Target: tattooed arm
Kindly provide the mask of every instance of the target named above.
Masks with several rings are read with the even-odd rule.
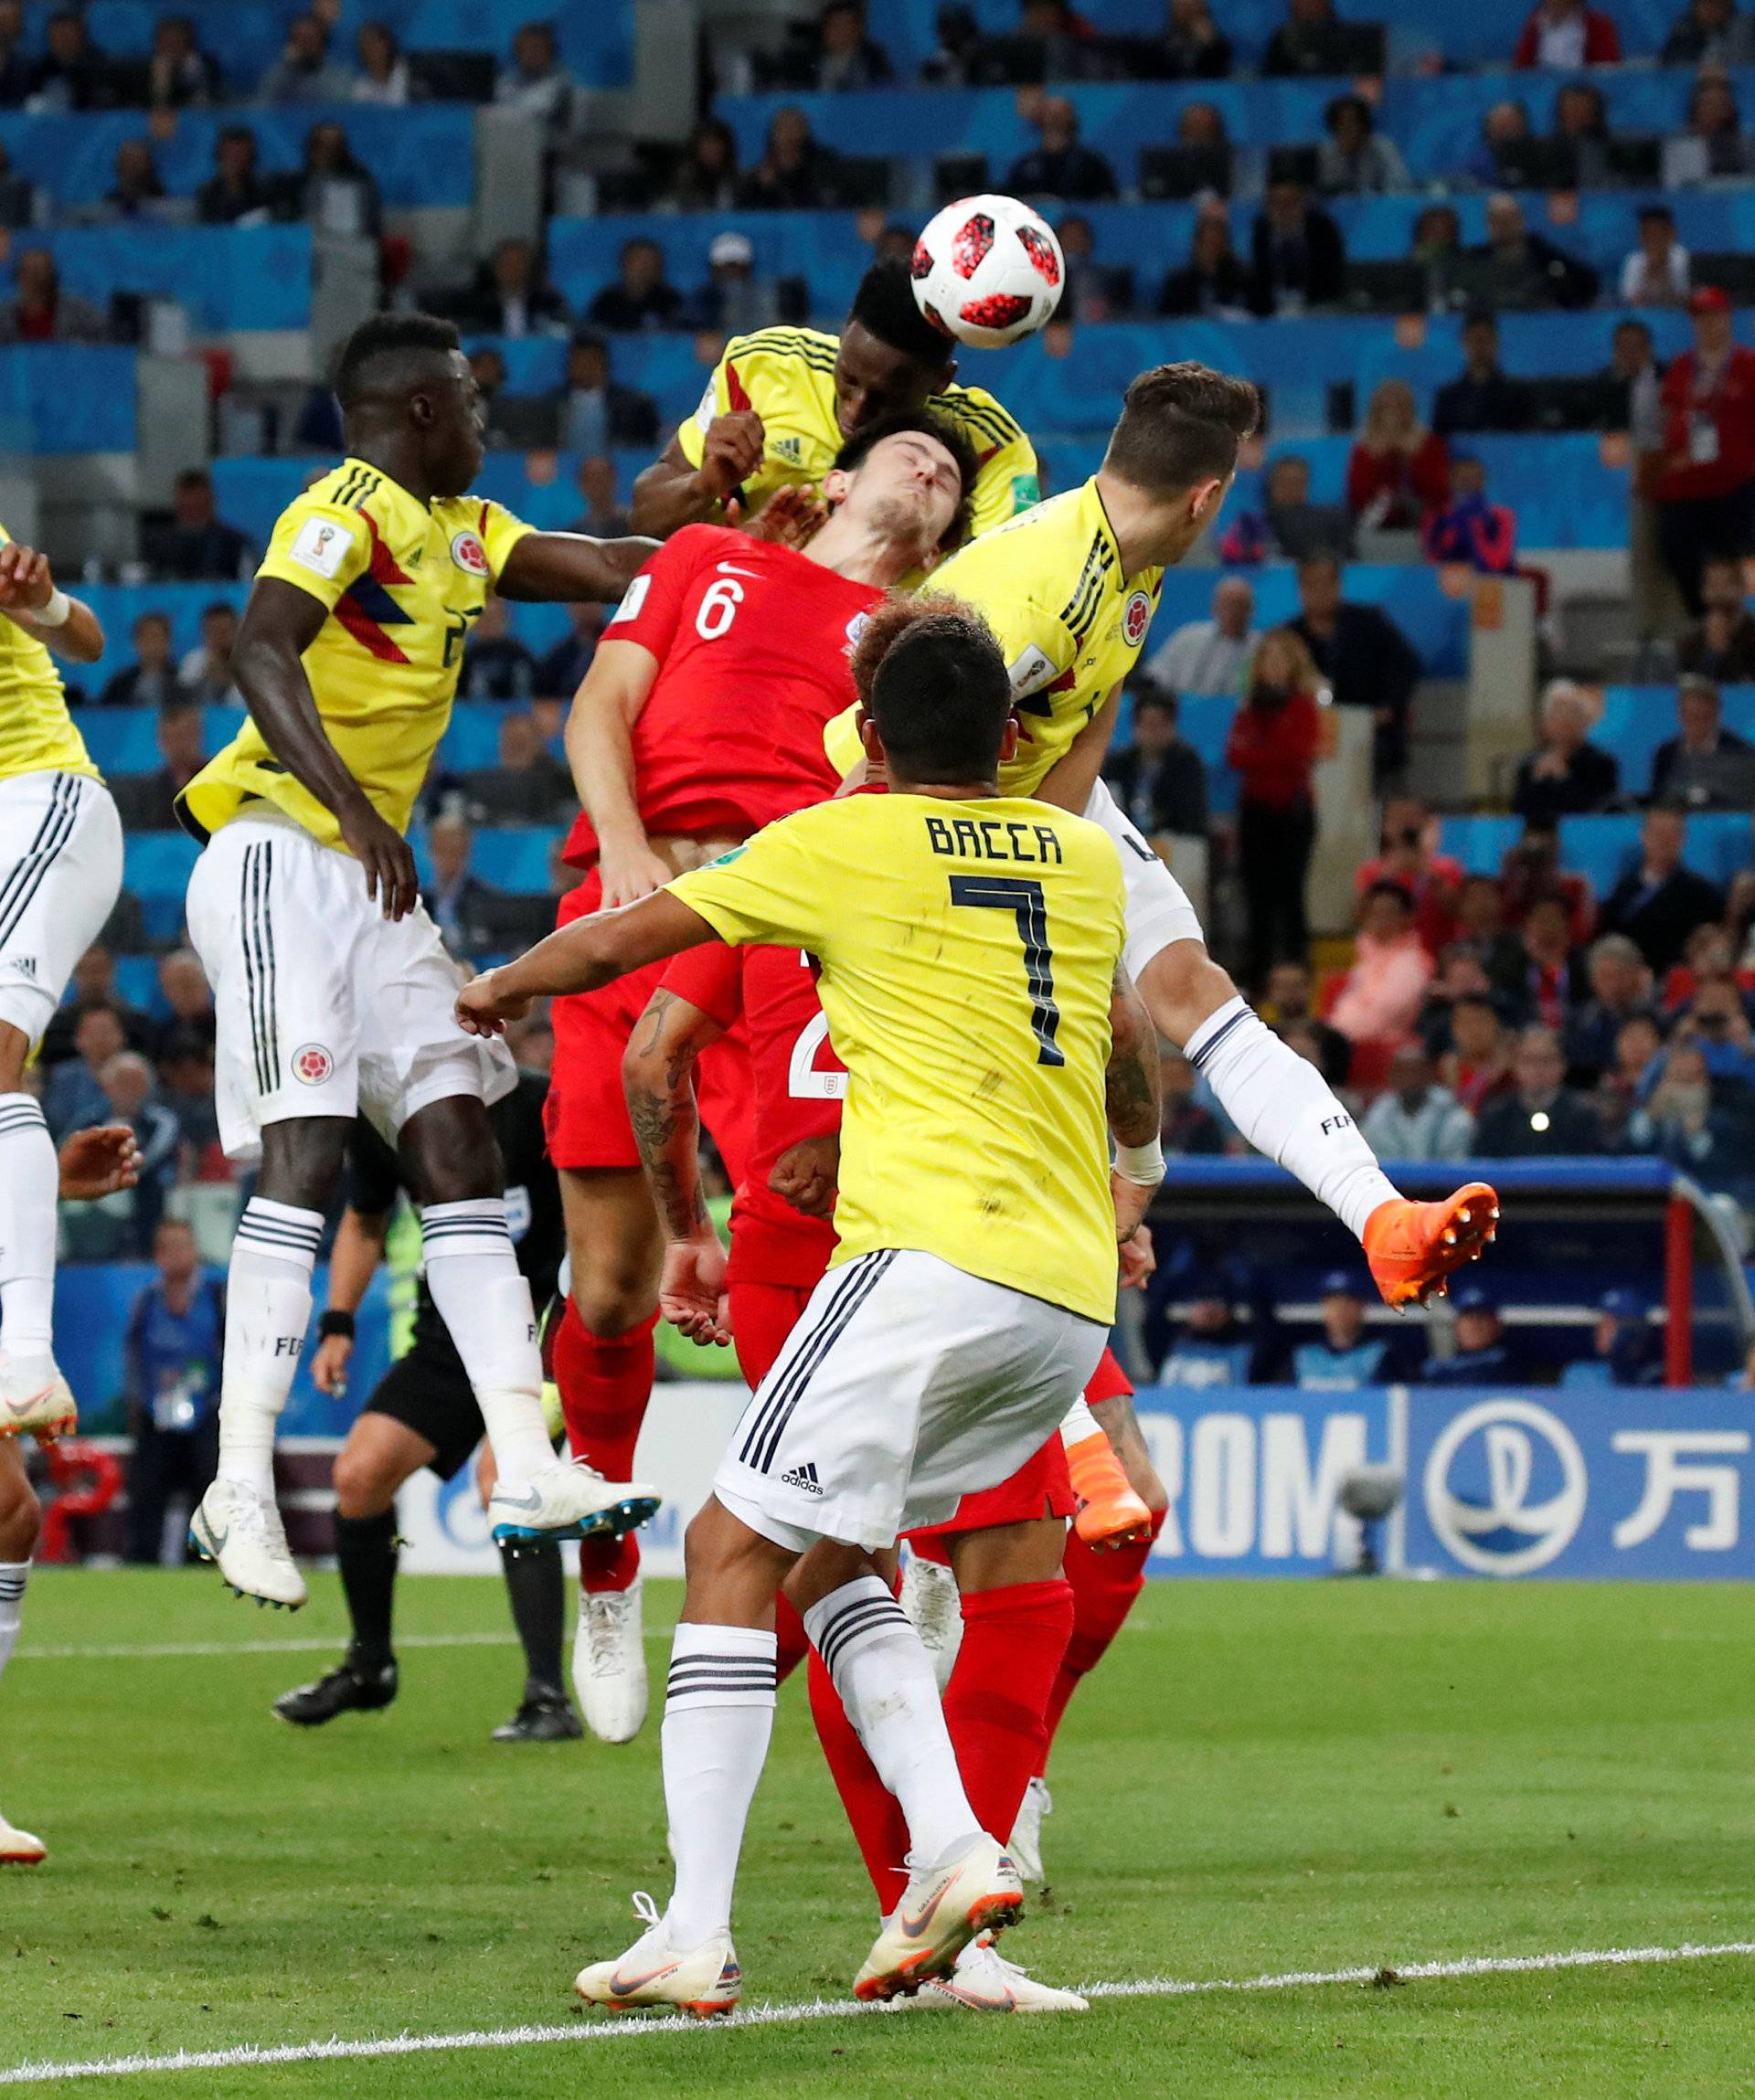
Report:
[[[659,1301],[664,1316],[693,1340],[724,1344],[731,1339],[723,1304],[726,1252],[707,1209],[701,1184],[694,1066],[701,1050],[724,1033],[718,1022],[684,998],[660,988],[637,1023],[623,1060],[623,1085],[635,1139],[667,1239]]]
[[[1130,1151],[1158,1146],[1161,1126],[1161,1098],[1158,1046],[1155,1026],[1124,968],[1118,965],[1112,992],[1112,1048],[1106,1072],[1106,1103],[1109,1125],[1118,1147]],[[1140,1227],[1156,1185],[1119,1172],[1112,1174],[1112,1187],[1116,1207],[1118,1241],[1127,1243]],[[1162,1176],[1162,1159],[1157,1163],[1158,1179]]]

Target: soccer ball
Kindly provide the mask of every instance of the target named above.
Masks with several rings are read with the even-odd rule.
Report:
[[[972,347],[1005,347],[1040,328],[1053,314],[1064,282],[1064,261],[1055,232],[1039,214],[1012,196],[981,194],[946,206],[929,222],[917,241],[910,265],[914,293],[922,314],[931,325]]]

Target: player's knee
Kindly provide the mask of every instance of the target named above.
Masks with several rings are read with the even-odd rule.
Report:
[[[1170,943],[1154,954],[1140,971],[1137,987],[1160,1034],[1177,1045],[1185,1045],[1206,1019],[1238,995],[1236,984],[1226,970],[1212,960],[1202,941],[1186,939]]]
[[[0,1561],[17,1563],[28,1560],[36,1548],[41,1527],[41,1510],[36,1495],[21,1469],[16,1473],[9,1469],[0,1471]]]
[[[262,1134],[262,1162],[257,1193],[268,1200],[308,1210],[325,1210],[338,1183],[353,1124],[347,1119],[325,1118],[290,1118],[268,1125]]]
[[[583,1273],[576,1264],[572,1280],[572,1299],[582,1324],[591,1335],[606,1340],[615,1339],[648,1320],[658,1307],[655,1283],[644,1266],[609,1260],[595,1261]]]
[[[392,1477],[380,1453],[351,1440],[344,1445],[334,1462],[333,1481],[338,1515],[356,1520],[378,1515],[391,1506],[399,1481]]]
[[[420,1206],[501,1195],[505,1183],[499,1150],[484,1105],[473,1096],[455,1096],[433,1103],[409,1120],[399,1134],[399,1149]]]
[[[0,1021],[0,1093],[14,1093],[22,1090],[30,1048],[30,1039],[24,1030],[7,1022]]]

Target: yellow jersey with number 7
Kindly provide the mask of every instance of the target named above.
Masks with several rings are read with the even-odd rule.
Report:
[[[1019,799],[960,800],[890,792],[816,804],[768,827],[725,857],[667,886],[725,941],[804,948],[821,961],[820,996],[833,1042],[850,1076],[842,1130],[835,1266],[875,1249],[912,1249],[1107,1325],[1115,1316],[1118,1264],[1105,1107],[1112,990],[1124,939],[1124,888],[1117,847],[1099,827],[1048,805]]]
[[[1016,757],[1002,769],[1000,786],[1009,795],[1033,795],[1077,736],[1133,668],[1150,628],[1163,583],[1161,567],[1125,576],[1115,536],[1094,479],[974,539],[931,574],[924,591],[955,598],[981,611],[997,638],[1008,665],[1021,730]],[[832,762],[845,774],[862,756],[851,709],[828,726],[824,745]]]

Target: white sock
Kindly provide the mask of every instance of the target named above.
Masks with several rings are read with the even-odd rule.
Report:
[[[16,1644],[20,1624],[24,1595],[32,1564],[26,1561],[17,1563],[0,1562],[0,1676],[4,1673]]]
[[[218,1476],[272,1498],[274,1432],[295,1375],[313,1310],[311,1277],[324,1221],[321,1214],[257,1197],[247,1204],[237,1231],[229,1266],[219,1426]]]
[[[1071,1405],[1059,1427],[1062,1444],[1068,1448],[1104,1434],[1082,1394]]]
[[[58,1223],[58,1169],[56,1151],[37,1098],[25,1093],[0,1094],[0,1347],[15,1361],[48,1358],[52,1352],[52,1317]]]
[[[500,1486],[516,1492],[524,1487],[532,1473],[555,1461],[541,1403],[542,1370],[537,1322],[528,1284],[516,1267],[503,1197],[428,1205],[421,1214],[426,1281],[471,1381],[496,1462]]]
[[[861,1576],[831,1593],[803,1614],[805,1631],[821,1656],[874,1767],[900,1805],[909,1827],[911,1865],[927,1863],[981,1828],[964,1790],[941,1705],[932,1661],[886,1583],[875,1575]]]
[[[767,1755],[776,1701],[776,1637],[772,1631],[683,1622],[675,1627],[662,1732],[663,1775],[675,1880],[665,1919],[673,1946],[691,1949],[729,1925],[736,1873],[749,1808]]]
[[[1318,1070],[1279,1040],[1239,995],[1207,1018],[1183,1046],[1188,1061],[1205,1077],[1237,1129],[1259,1151],[1294,1174],[1359,1237],[1372,1211],[1400,1194],[1385,1174],[1352,1118]]]

